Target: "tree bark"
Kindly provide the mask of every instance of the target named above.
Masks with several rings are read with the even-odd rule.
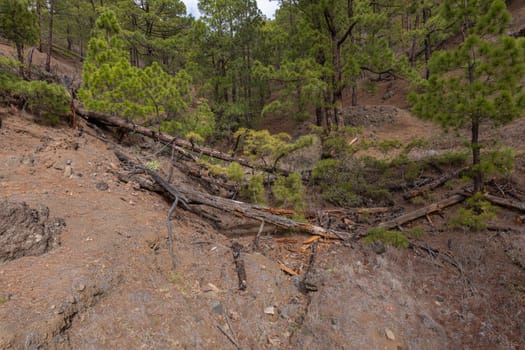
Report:
[[[55,0],[49,0],[49,17],[48,38],[48,43],[46,61],[45,65],[45,69],[47,72],[51,72],[51,56],[52,52],[53,34],[54,11],[54,6]]]
[[[480,163],[480,156],[479,133],[479,117],[473,117],[472,122],[471,129],[472,135],[471,142],[473,161],[473,165],[474,177],[473,181],[474,187],[474,193],[479,192],[481,189],[483,179],[483,175],[479,167]]]
[[[427,184],[420,187],[412,190],[403,195],[403,199],[407,200],[420,195],[427,191],[432,190],[442,185],[452,178],[458,177],[461,172],[465,171],[465,169],[461,169],[444,175]]]
[[[427,215],[431,213],[439,211],[445,208],[461,202],[466,198],[465,196],[460,194],[456,194],[441,201],[405,214],[390,221],[381,223],[377,226],[387,229],[391,229],[396,228],[402,225]]]
[[[25,71],[24,52],[24,48],[23,44],[19,43],[16,43],[17,57],[20,63],[19,72],[20,76],[24,79],[25,79]]]

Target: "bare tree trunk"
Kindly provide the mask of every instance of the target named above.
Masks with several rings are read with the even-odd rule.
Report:
[[[474,193],[479,192],[481,189],[483,179],[483,175],[479,167],[480,163],[480,156],[479,133],[479,117],[473,117],[471,129],[472,133],[472,137],[471,142],[473,161],[474,179]]]
[[[47,54],[45,68],[46,71],[49,72],[51,71],[51,58],[53,39],[53,33],[54,11],[54,6],[55,0],[49,0],[49,18],[48,37],[48,41]]]
[[[19,43],[16,43],[17,57],[20,63],[19,72],[20,76],[25,79],[25,67],[24,52],[24,48],[23,44]]]

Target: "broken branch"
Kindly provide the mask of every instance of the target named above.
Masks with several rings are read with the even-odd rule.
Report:
[[[404,224],[417,219],[421,217],[425,216],[431,213],[439,211],[445,208],[461,202],[466,198],[465,196],[460,194],[456,194],[443,200],[425,207],[413,211],[389,221],[381,223],[378,226],[383,228],[390,229],[396,228]]]

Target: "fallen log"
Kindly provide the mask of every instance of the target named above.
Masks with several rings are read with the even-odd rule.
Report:
[[[126,163],[144,171],[168,193],[170,201],[180,197],[180,203],[185,209],[192,210],[189,204],[202,204],[234,214],[243,217],[247,217],[273,225],[282,228],[300,231],[330,239],[334,239],[346,241],[353,238],[358,237],[347,232],[337,231],[306,223],[299,222],[285,217],[268,213],[269,208],[220,197],[194,190],[177,188],[167,182],[159,175],[155,172],[134,162],[128,157],[119,151],[114,152],[121,162]]]
[[[483,194],[484,198],[490,202],[494,204],[508,208],[517,210],[525,212],[525,203],[510,199],[506,199],[492,195],[488,194]]]
[[[431,182],[419,187],[412,190],[403,195],[403,197],[406,201],[422,194],[425,192],[432,190],[441,186],[446,183],[450,179],[458,177],[465,169],[461,169],[450,173],[445,174],[436,179]]]
[[[461,202],[467,197],[461,194],[456,194],[441,201],[405,214],[398,217],[392,220],[385,222],[379,224],[378,226],[383,228],[390,229],[396,228],[401,226],[409,222],[425,216],[431,213],[439,211],[445,208]]]
[[[89,121],[97,121],[111,126],[118,127],[131,132],[135,132],[156,140],[168,143],[172,143],[177,146],[186,149],[218,159],[230,162],[236,162],[243,166],[253,169],[261,170],[270,173],[278,173],[284,175],[289,175],[291,172],[286,169],[266,167],[254,164],[245,159],[232,156],[226,153],[218,151],[214,149],[197,145],[181,138],[171,136],[165,133],[160,132],[160,133],[143,126],[133,123],[133,122],[120,117],[97,112],[89,111],[76,105],[75,110],[78,115]]]

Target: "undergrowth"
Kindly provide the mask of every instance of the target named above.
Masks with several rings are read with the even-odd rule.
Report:
[[[415,238],[421,238],[426,232],[420,227],[416,227],[412,228],[405,233],[398,230],[388,230],[384,228],[379,227],[375,227],[368,230],[367,235],[364,239],[365,243],[371,244],[378,241],[391,246],[398,248],[408,248],[410,244],[408,237]]]

